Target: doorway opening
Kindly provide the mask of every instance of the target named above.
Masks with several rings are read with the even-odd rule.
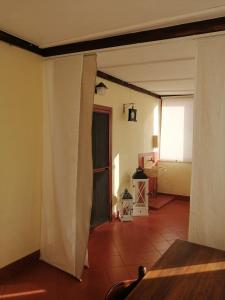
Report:
[[[92,144],[93,166],[93,201],[91,215],[91,229],[106,222],[111,220],[112,216],[112,109],[113,108],[99,105],[94,105],[93,111],[92,134]]]

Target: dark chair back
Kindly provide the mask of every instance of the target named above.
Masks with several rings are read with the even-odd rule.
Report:
[[[135,280],[131,280],[121,281],[113,285],[108,292],[105,298],[105,300],[124,300],[128,295],[135,287],[144,276],[146,273],[146,268],[142,266],[141,265],[138,269],[138,278]]]

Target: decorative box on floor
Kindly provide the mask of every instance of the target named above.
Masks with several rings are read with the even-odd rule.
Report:
[[[133,207],[133,198],[131,194],[129,193],[127,189],[125,189],[125,191],[121,194],[120,205],[120,220],[123,221],[132,221]]]
[[[134,191],[134,201],[133,212],[133,216],[147,216],[148,214],[148,178],[144,172],[142,168],[138,167],[133,175],[132,179]]]

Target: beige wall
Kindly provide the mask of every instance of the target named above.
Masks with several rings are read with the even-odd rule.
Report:
[[[138,165],[138,153],[147,152],[152,152],[152,136],[154,129],[154,110],[160,103],[158,99],[129,89],[113,83],[97,78],[97,84],[101,81],[107,85],[108,89],[106,95],[103,96],[99,95],[95,95],[95,104],[99,104],[101,105],[113,107],[113,139],[112,144],[113,180],[113,194],[119,196],[126,186],[127,187],[131,188],[131,177]],[[134,102],[138,111],[137,116],[137,122],[127,122],[127,110],[125,116],[123,113],[123,103]]]
[[[0,267],[4,266],[38,249],[39,249],[41,189],[42,141],[42,67],[41,58],[35,55],[4,43],[0,43],[0,135],[1,139],[0,156],[1,160],[0,173]]]
[[[162,160],[159,164],[158,188],[158,192],[170,194],[182,195],[186,196],[190,196],[191,176],[192,163],[172,162],[162,162]]]

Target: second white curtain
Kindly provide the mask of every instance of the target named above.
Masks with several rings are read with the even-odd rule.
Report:
[[[196,97],[194,103],[194,127],[193,150],[193,167],[192,182],[191,201],[190,218],[189,239],[195,242],[217,248],[225,249],[225,240],[224,236],[225,220],[225,124],[225,35],[215,37],[208,37],[199,39],[197,45],[198,49],[197,62],[197,84]]]

